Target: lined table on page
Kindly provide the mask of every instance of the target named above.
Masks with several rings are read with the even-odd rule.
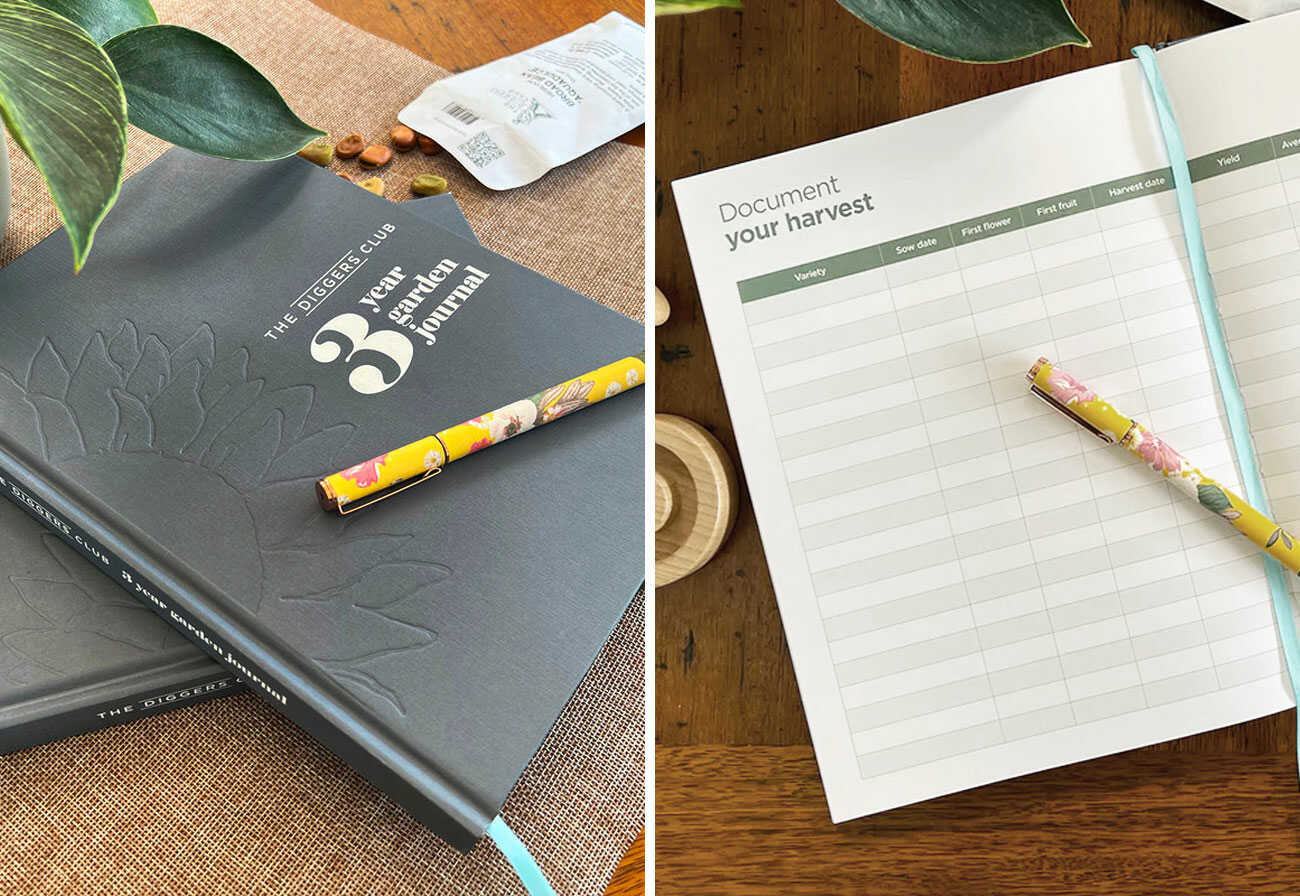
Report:
[[[862,775],[868,778],[1020,740],[1122,717],[1217,692],[1277,687],[1281,664],[1261,558],[1253,546],[1123,452],[1114,451],[1028,394],[1024,373],[1040,354],[1059,361],[1240,492],[1241,488],[1201,326],[1168,169],[1133,175],[766,274],[738,284],[814,592],[826,630]],[[1242,375],[1278,489],[1294,501],[1300,494],[1300,428],[1289,422],[1293,403],[1268,402],[1300,369],[1284,347],[1300,338],[1300,316],[1286,300],[1300,283],[1300,247],[1290,202],[1300,191],[1300,133],[1275,135],[1192,160],[1205,237],[1236,351],[1249,363]]]

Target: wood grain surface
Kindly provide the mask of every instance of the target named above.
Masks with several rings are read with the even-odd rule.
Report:
[[[1136,751],[1053,770],[835,826],[830,824],[810,746],[680,747],[661,748],[657,754],[656,892],[662,896],[745,893],[844,896],[1031,896],[1097,894],[1136,896],[1183,894],[1293,894],[1300,890],[1300,805],[1293,752]]]
[[[645,835],[644,830],[629,848],[606,890],[606,896],[640,896],[645,893]]]
[[[615,10],[638,22],[644,23],[645,4],[639,0],[446,0],[313,0],[317,5],[342,19],[408,49],[453,72],[460,72],[560,36]],[[619,138],[624,142],[644,147],[644,127],[640,127]]]
[[[829,819],[743,476],[741,506],[734,532],[711,564],[656,594],[657,892],[664,894],[973,894],[1300,893],[1300,815],[1293,713],[982,788],[834,827]],[[656,24],[656,281],[670,299],[673,314],[657,332],[657,411],[682,415],[706,425],[738,461],[733,434],[671,194],[672,179],[864,129],[1047,77],[1128,57],[1131,46],[1192,36],[1237,22],[1232,16],[1198,0],[1066,0],[1093,46],[1058,50],[1016,63],[972,66],[936,59],[903,47],[858,22],[832,0],[746,0],[744,9],[661,19]]]
[[[638,0],[446,0],[313,0],[316,4],[337,17],[402,46],[451,71],[461,71],[528,48],[568,32],[615,10],[643,24],[645,6]],[[633,896],[644,892],[644,833],[626,854],[607,890],[608,896]],[[644,146],[643,126],[620,138],[623,142]]]

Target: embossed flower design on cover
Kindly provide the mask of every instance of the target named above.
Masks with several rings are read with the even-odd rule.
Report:
[[[220,566],[231,573],[225,589],[263,620],[281,618],[300,630],[331,631],[343,616],[364,615],[371,625],[350,627],[347,642],[316,639],[332,648],[313,657],[334,679],[360,696],[379,699],[400,714],[406,711],[390,677],[389,660],[430,647],[438,637],[421,596],[428,587],[451,576],[450,567],[415,555],[410,534],[352,534],[343,520],[317,512],[289,512],[303,504],[287,497],[309,493],[313,472],[339,468],[348,455],[355,427],[341,424],[313,432],[307,424],[316,394],[311,385],[271,390],[250,373],[247,349],[219,353],[213,331],[206,324],[172,347],[127,320],[112,334],[97,332],[82,346],[57,346],[47,339],[34,354],[26,371],[0,371],[0,413],[9,421],[29,420],[34,438],[18,440],[40,445],[47,461],[74,481],[121,476],[125,481],[153,483],[159,491],[197,494],[194,504],[174,524],[195,528]],[[142,494],[131,513],[143,513],[159,503]],[[36,601],[40,586],[31,582],[25,587]],[[123,591],[123,602],[136,600]]]

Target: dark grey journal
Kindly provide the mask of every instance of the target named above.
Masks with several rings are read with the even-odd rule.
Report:
[[[467,220],[452,195],[448,193],[409,200],[402,204],[402,209],[423,221],[432,224],[470,241],[478,242]]]
[[[0,502],[0,753],[11,752],[244,690],[233,674],[214,662],[168,624],[121,589],[14,504]],[[474,241],[475,236],[450,193],[409,201],[403,208],[424,221]]]
[[[56,234],[0,272],[0,470],[4,492],[125,588],[453,844],[466,849],[480,837],[628,604],[642,578],[643,398],[639,389],[448,465],[433,481],[346,519],[324,513],[315,501],[314,479],[641,349],[641,326],[466,240],[433,231],[406,211],[295,158],[265,166],[217,161],[174,150],[126,185],[83,272],[74,278],[65,235]]]
[[[232,673],[215,664],[172,628],[124,592],[68,546],[12,504],[0,503],[0,753],[6,753],[242,690]]]

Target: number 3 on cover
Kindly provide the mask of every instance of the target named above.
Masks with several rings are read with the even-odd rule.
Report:
[[[412,343],[406,336],[396,331],[386,330],[371,333],[366,319],[355,313],[345,313],[336,316],[323,325],[313,337],[310,348],[311,354],[316,361],[328,364],[340,359],[352,367],[347,381],[356,392],[368,395],[380,393],[390,388],[399,381],[409,368],[413,355]]]

